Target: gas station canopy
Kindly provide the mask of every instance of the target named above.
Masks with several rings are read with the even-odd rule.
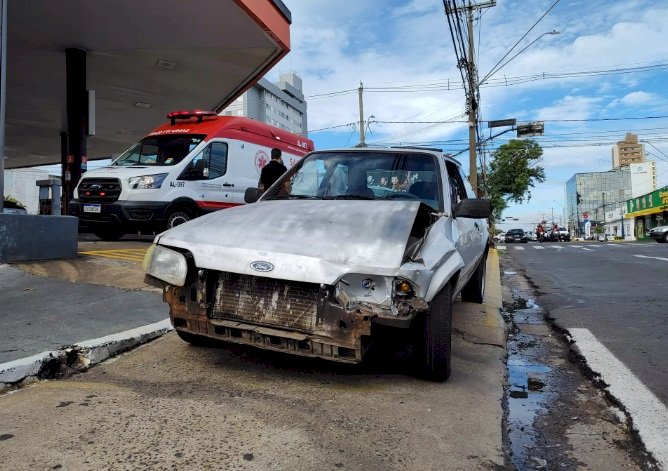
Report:
[[[103,158],[120,152],[165,120],[169,111],[197,109],[220,111],[263,75],[289,51],[290,12],[280,0],[59,0],[13,0],[8,3],[8,30],[5,154],[5,169],[57,163],[61,160],[60,133],[67,130],[66,73],[66,47],[86,50],[86,89],[94,91],[95,134],[88,138],[88,159]]]

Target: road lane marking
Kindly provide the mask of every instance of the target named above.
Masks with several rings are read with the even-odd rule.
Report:
[[[586,251],[592,251],[594,250],[589,248],[583,247],[577,247],[579,248]]]
[[[525,250],[525,248],[523,247],[515,247],[515,250]]]
[[[668,258],[660,257],[656,257],[641,255],[634,255],[634,256],[639,258],[654,259],[664,261],[668,261]]]
[[[650,390],[587,329],[581,328],[567,329],[580,352],[585,358],[590,369],[600,375],[602,380],[608,385],[607,390],[623,404],[632,419],[634,427],[638,432],[641,439],[647,449],[664,469],[668,469],[668,449],[665,445],[665,440],[668,435],[668,409]]]
[[[534,249],[540,250],[544,250],[544,247],[542,246],[534,246]]]
[[[133,261],[142,262],[147,249],[120,249],[98,250],[80,251],[79,254],[90,256],[100,257]]]

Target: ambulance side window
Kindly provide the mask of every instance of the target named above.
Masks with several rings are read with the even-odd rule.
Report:
[[[226,143],[220,142],[215,142],[210,145],[209,170],[209,174],[208,178],[211,179],[217,178],[225,175],[227,167],[227,155],[228,147]]]
[[[227,166],[227,151],[228,147],[226,143],[219,142],[212,143],[195,156],[183,173],[181,178],[189,180],[208,180],[218,178],[225,175]]]

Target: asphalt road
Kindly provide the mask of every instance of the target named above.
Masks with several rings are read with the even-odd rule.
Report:
[[[665,361],[668,355],[668,244],[648,243],[593,243],[508,244],[500,250],[503,259],[510,261],[506,265],[522,271],[534,285],[538,296],[537,302],[547,310],[558,326],[569,332],[577,348],[593,372],[599,375],[610,393],[623,404],[646,446],[661,463],[668,464],[668,451],[665,445],[665,438],[668,433],[668,365]]]
[[[505,252],[526,267],[527,274],[542,295],[540,300],[560,326],[567,328],[586,328],[637,376],[664,404],[668,404],[668,345],[668,244],[653,243],[592,243],[508,244]]]

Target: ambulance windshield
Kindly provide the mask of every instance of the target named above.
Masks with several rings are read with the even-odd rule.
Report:
[[[149,136],[136,143],[115,160],[111,165],[124,166],[136,165],[147,166],[169,166],[177,164],[193,150],[203,139],[205,135],[159,135],[157,136]]]

